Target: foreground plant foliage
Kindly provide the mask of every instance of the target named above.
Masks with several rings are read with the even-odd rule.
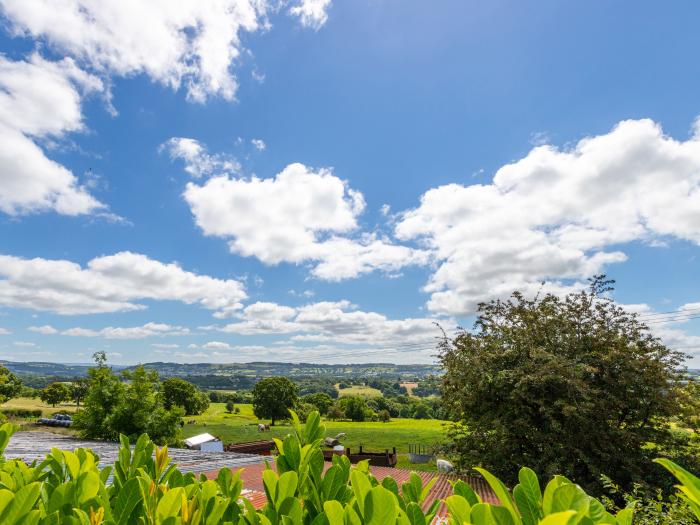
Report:
[[[215,480],[200,479],[191,473],[184,474],[169,463],[167,448],[157,449],[145,434],[130,448],[128,439],[123,436],[118,458],[114,465],[99,468],[96,455],[86,448],[71,452],[54,449],[44,461],[30,465],[17,460],[3,460],[0,464],[0,523],[8,525],[66,524],[71,525],[129,524],[154,525],[305,525],[428,525],[435,518],[440,502],[434,502],[424,511],[424,504],[435,480],[424,486],[420,477],[414,474],[400,487],[391,477],[379,482],[372,476],[366,462],[352,467],[346,457],[336,456],[332,465],[325,473],[320,444],[325,434],[318,412],[313,412],[303,427],[294,413],[294,432],[278,442],[277,472],[269,468],[263,474],[267,504],[257,511],[247,499],[241,498],[242,484],[239,473],[221,470]],[[540,483],[533,471],[523,467],[519,475],[520,481],[511,494],[502,482],[485,470],[480,470],[500,501],[499,505],[485,503],[465,482],[454,483],[454,494],[445,499],[451,525],[515,525],[632,524],[633,508],[626,508],[613,517],[600,503],[564,477],[555,476],[541,493]],[[700,480],[671,462],[659,460],[680,482],[680,494],[700,520]],[[15,428],[7,424],[0,427],[0,453],[4,451]]]

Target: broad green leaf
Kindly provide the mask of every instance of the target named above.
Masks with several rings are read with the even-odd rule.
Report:
[[[279,478],[278,474],[272,469],[265,469],[262,474],[264,491],[265,491],[268,502],[274,505],[276,500],[277,485]]]
[[[348,505],[345,508],[344,518],[345,516],[345,525],[362,525],[362,521],[352,506]]]
[[[459,480],[452,484],[454,494],[464,497],[468,501],[470,505],[474,505],[481,502],[481,498],[468,484],[461,480]]]
[[[41,486],[41,482],[34,482],[19,489],[14,495],[12,502],[6,508],[0,520],[0,523],[15,524],[30,511],[34,506],[40,494]]]
[[[135,508],[142,500],[138,479],[132,478],[122,487],[113,505],[113,510],[114,516],[117,521],[117,525],[125,525],[130,522],[130,517]]]
[[[13,491],[6,489],[2,489],[0,492],[0,516],[12,501],[14,497]]]
[[[526,467],[522,467],[519,472],[518,476],[519,484],[523,489],[524,493],[533,504],[538,507],[542,505],[542,494],[538,478],[536,474],[533,470]]]
[[[64,460],[69,472],[72,479],[77,479],[80,469],[80,462],[77,456],[73,453],[69,451],[62,451],[63,456]]]
[[[531,498],[521,483],[514,488],[513,493],[514,499],[521,516],[524,525],[537,525],[541,516],[540,508],[536,501]]]
[[[79,505],[82,505],[97,495],[100,487],[99,474],[95,471],[90,472],[85,472],[80,474],[76,482],[77,493],[78,497],[77,501]]]
[[[368,477],[364,473],[357,470],[353,470],[350,476],[351,478],[352,488],[360,510],[364,513],[366,495],[368,494],[372,487]]]
[[[277,484],[276,502],[280,502],[295,495],[298,479],[297,473],[292,470],[281,475]]]
[[[632,525],[633,521],[634,509],[632,508],[626,508],[619,511],[616,516],[616,521],[617,525]]]
[[[279,516],[285,516],[290,517],[293,523],[302,523],[302,508],[300,502],[297,498],[293,497],[288,497],[282,501],[279,507],[278,512]]]
[[[587,513],[589,496],[579,487],[573,484],[564,484],[554,491],[552,502],[551,513],[555,513],[570,510]]]
[[[393,494],[382,486],[376,486],[370,490],[365,499],[364,511],[365,525],[385,525],[395,523],[398,512],[398,508],[397,503]]]
[[[485,478],[500,501],[502,506],[509,510],[514,524],[520,525],[522,521],[509,492],[506,486],[497,478],[492,474],[486,470],[481,468],[474,468]]]
[[[470,515],[472,506],[463,496],[453,495],[446,498],[444,501],[447,507],[451,518],[457,523],[461,524],[470,522]]]
[[[167,517],[177,516],[180,510],[185,492],[181,487],[177,487],[166,492],[159,501],[156,510],[156,514],[159,519],[164,521]]]
[[[342,505],[338,501],[333,500],[324,502],[323,508],[329,523],[329,525],[344,525],[344,510]]]
[[[414,502],[411,502],[407,504],[405,512],[411,524],[412,525],[426,525],[426,521],[425,516],[422,510],[418,504]]]
[[[577,512],[573,511],[566,511],[550,514],[541,521],[539,525],[569,525],[575,522]]]
[[[510,512],[507,508],[500,506],[483,503],[480,503],[472,507],[470,516],[471,522],[477,525],[512,525],[513,521]]]
[[[557,488],[558,488],[567,481],[563,476],[554,476],[548,483],[545,488],[543,496],[542,506],[544,514],[546,515],[551,513],[553,496]]]

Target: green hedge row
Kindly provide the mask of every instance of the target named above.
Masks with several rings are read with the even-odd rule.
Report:
[[[0,411],[2,414],[9,418],[37,418],[42,417],[43,413],[41,409],[33,409],[11,408],[2,408]]]

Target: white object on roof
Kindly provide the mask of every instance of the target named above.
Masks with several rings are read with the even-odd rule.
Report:
[[[213,441],[217,441],[217,438],[208,433],[204,433],[192,437],[185,440],[185,445],[189,448],[200,446],[201,444]]]

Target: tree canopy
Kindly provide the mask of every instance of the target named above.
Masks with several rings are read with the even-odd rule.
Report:
[[[17,376],[4,366],[0,366],[0,403],[3,403],[19,395],[22,389],[22,381]]]
[[[162,386],[163,402],[166,409],[170,409],[174,406],[178,406],[184,409],[186,415],[197,415],[203,413],[209,407],[209,397],[203,393],[193,384],[183,379],[176,377],[172,377],[162,381]]]
[[[68,386],[61,382],[53,382],[41,391],[40,396],[41,400],[48,404],[50,404],[54,407],[61,402],[68,401],[71,396],[71,392]]]
[[[445,408],[457,424],[450,433],[460,460],[464,466],[482,465],[505,477],[522,465],[529,465],[543,475],[564,474],[590,486],[596,484],[602,474],[613,476],[616,481],[625,484],[641,479],[650,453],[644,446],[648,443],[664,444],[669,438],[666,420],[678,412],[677,388],[683,355],[669,349],[633,314],[626,311],[608,297],[613,283],[600,276],[591,280],[589,289],[562,297],[548,293],[529,300],[515,292],[509,300],[497,300],[481,305],[473,331],[462,330],[451,340],[445,339],[439,352],[445,371],[443,386]]]
[[[141,365],[130,371],[122,373],[126,383],[106,365],[106,356],[104,352],[97,352],[94,356],[96,366],[88,370],[88,389],[83,409],[74,415],[74,426],[84,438],[116,440],[121,433],[134,439],[145,432],[158,444],[167,444],[176,441],[179,436],[181,417],[184,412],[181,408],[175,407],[170,410],[166,409],[163,404],[157,372],[146,369]]]
[[[288,418],[290,415],[289,410],[296,406],[298,397],[298,387],[286,377],[269,377],[261,380],[255,385],[252,392],[253,396],[253,411],[257,418],[264,419],[270,419],[273,426],[276,420]]]

